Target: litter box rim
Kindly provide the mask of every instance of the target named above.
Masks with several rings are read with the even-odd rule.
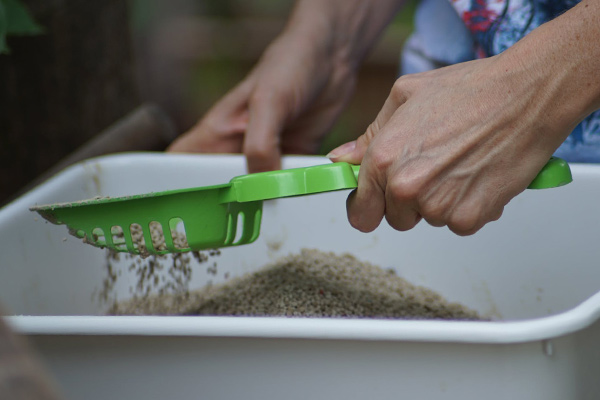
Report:
[[[547,317],[512,321],[464,321],[418,320],[350,319],[320,318],[188,316],[8,316],[4,319],[18,332],[25,335],[94,335],[149,336],[236,337],[281,339],[316,339],[378,341],[400,341],[423,342],[500,344],[521,343],[551,339],[576,332],[592,325],[600,318],[600,291],[587,300],[567,311]]]

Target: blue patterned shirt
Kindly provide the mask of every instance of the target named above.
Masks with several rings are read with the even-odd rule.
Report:
[[[415,22],[416,32],[408,42],[404,52],[403,69],[407,72],[414,72],[436,66],[496,55],[507,49],[533,30],[575,6],[581,0],[449,0],[451,5],[456,11],[459,18],[449,12],[447,0],[422,0],[417,11]],[[590,115],[576,127],[567,139],[554,154],[571,162],[600,162],[600,109]],[[435,60],[428,68],[421,56]],[[451,47],[456,56],[447,53]]]

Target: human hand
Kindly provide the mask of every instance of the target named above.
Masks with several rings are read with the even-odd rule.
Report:
[[[331,127],[352,94],[355,84],[357,69],[374,42],[405,0],[298,0],[284,33],[270,46],[248,77],[230,92],[210,110],[199,123],[169,147],[168,151],[244,153],[247,157],[249,173],[280,168],[280,153],[316,153],[324,135]]]
[[[348,218],[352,226],[364,232],[374,231],[384,217],[393,228],[403,231],[413,228],[422,218],[434,226],[446,226],[458,235],[470,235],[501,216],[505,205],[515,196],[524,190],[579,121],[582,116],[567,117],[559,111],[562,99],[555,92],[558,86],[547,89],[542,71],[537,75],[516,66],[521,62],[509,55],[468,62],[424,73],[404,76],[398,79],[377,118],[357,141],[344,144],[330,153],[331,161],[344,161],[361,165],[358,188],[349,197],[347,203]]]
[[[256,66],[247,77],[221,100],[190,130],[173,143],[167,150],[177,152],[197,152],[244,153],[247,158],[249,172],[258,172],[280,168],[280,153],[311,154],[318,152],[324,134],[329,130],[351,96],[355,83],[355,72],[328,53],[323,41],[317,43],[304,34],[285,33],[270,46]]]
[[[330,153],[331,160],[361,163],[358,187],[348,198],[347,206],[349,222],[363,232],[374,231],[384,216],[391,226],[399,230],[411,230],[422,218],[434,226],[446,226],[459,235],[473,234],[487,223],[500,217],[506,204],[515,196],[526,188],[554,152],[579,122],[592,112],[600,108],[600,85],[595,77],[600,69],[600,29],[597,23],[600,12],[600,3],[589,0],[582,0],[579,4],[555,19],[541,26],[498,56],[456,65],[425,73],[406,76],[397,81],[377,118],[358,140],[341,146]]]

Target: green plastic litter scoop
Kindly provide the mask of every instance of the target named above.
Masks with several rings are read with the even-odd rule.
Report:
[[[36,206],[31,208],[53,224],[66,224],[70,233],[97,247],[106,247],[117,251],[145,255],[195,251],[248,244],[256,240],[259,235],[264,200],[356,188],[359,166],[341,162],[301,168],[251,174],[235,177],[228,184],[168,191],[114,198],[96,198],[78,202]],[[564,160],[552,157],[528,188],[538,189],[562,186],[572,181],[570,168]]]

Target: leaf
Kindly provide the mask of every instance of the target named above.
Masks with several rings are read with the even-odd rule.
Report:
[[[6,15],[4,7],[2,1],[0,1],[0,54],[8,54],[9,50],[6,43],[6,34],[7,26]]]
[[[36,35],[44,32],[43,28],[34,21],[25,7],[20,0],[0,0],[4,7],[6,15],[6,35]]]

